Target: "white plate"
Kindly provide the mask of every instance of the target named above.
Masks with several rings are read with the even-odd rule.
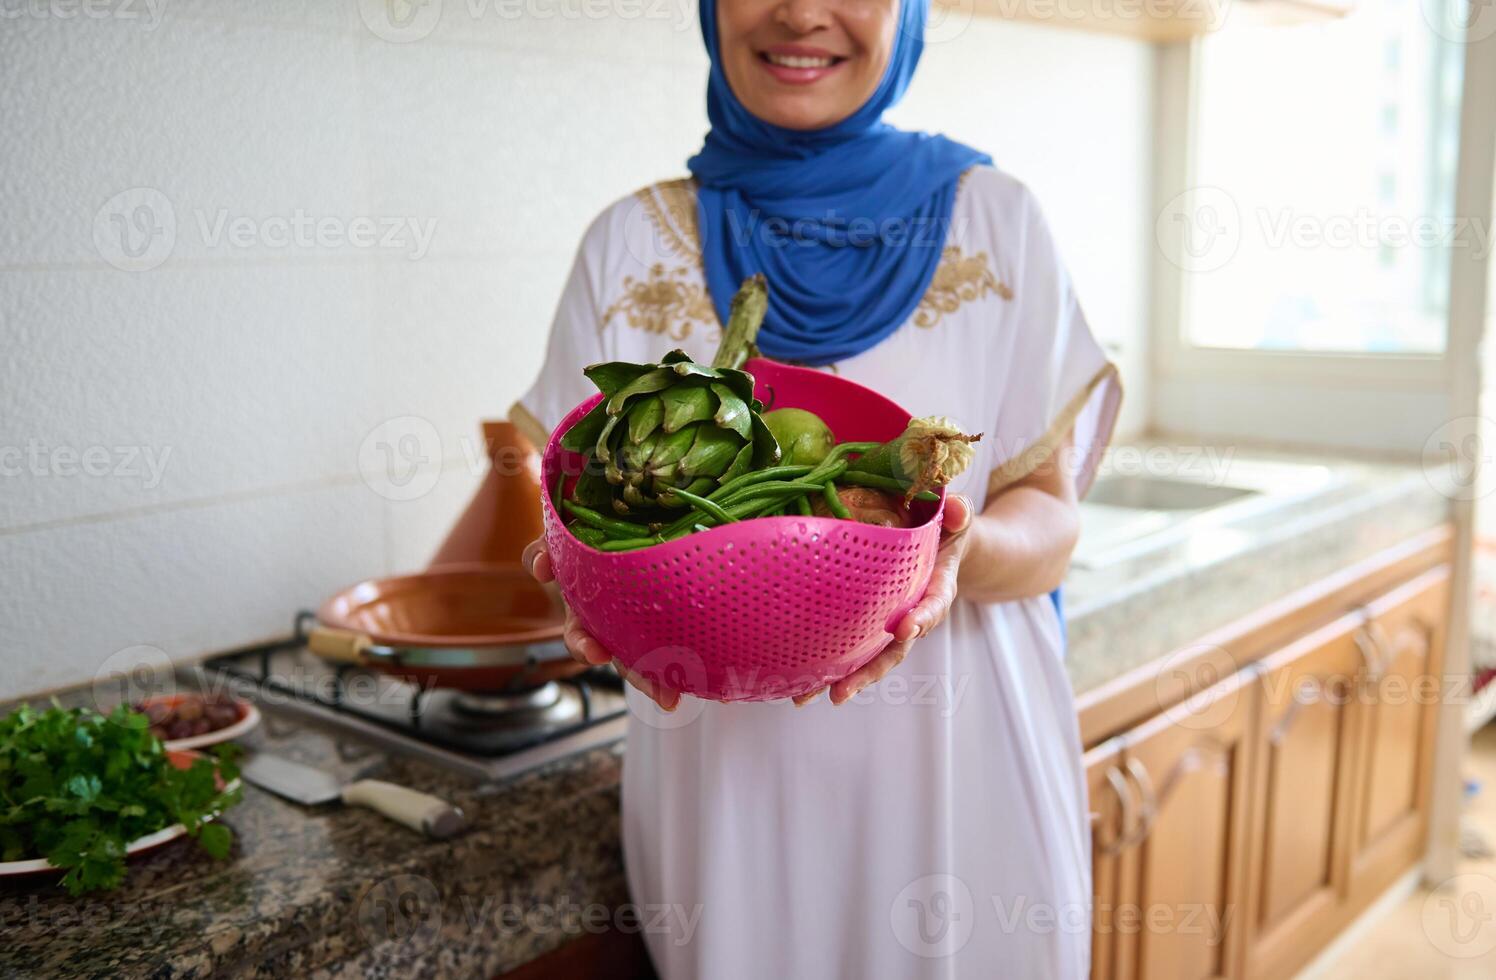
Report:
[[[160,847],[186,834],[186,827],[181,824],[175,824],[161,830],[139,838],[129,844],[126,849],[126,858]],[[60,873],[66,870],[52,865],[44,858],[5,862],[0,862],[0,877],[17,876],[47,873]],[[241,781],[237,779],[226,786],[226,791],[231,791],[241,786]],[[217,814],[203,818],[207,821],[214,820]]]
[[[255,705],[247,701],[235,699],[235,703],[241,714],[239,720],[228,726],[200,735],[179,739],[165,741],[164,746],[169,751],[175,751],[196,749],[237,738],[251,731],[260,723],[261,715]]]

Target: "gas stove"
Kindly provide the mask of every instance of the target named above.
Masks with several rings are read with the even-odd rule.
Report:
[[[622,739],[626,726],[626,710],[620,677],[610,668],[593,669],[573,678],[497,692],[475,692],[426,687],[360,667],[329,662],[307,650],[305,635],[315,617],[301,613],[290,638],[215,656],[185,669],[199,687],[228,690],[255,701],[263,710],[287,714],[336,732],[345,732],[488,782],[505,779],[556,760]],[[537,645],[537,653],[550,655],[555,644]]]

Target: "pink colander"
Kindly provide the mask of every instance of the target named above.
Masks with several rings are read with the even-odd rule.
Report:
[[[929,582],[939,542],[944,493],[938,502],[914,503],[914,528],[886,528],[831,518],[791,516],[758,519],[722,526],[634,552],[604,553],[581,542],[566,529],[548,493],[542,496],[545,536],[560,590],[582,624],[625,666],[656,684],[716,701],[778,700],[819,689],[864,665],[892,639],[890,629],[920,599]],[[840,441],[887,441],[903,431],[911,414],[872,390],[828,373],[753,358],[744,366],[756,379],[755,395],[769,408],[800,407],[820,415]],[[542,461],[544,486],[553,487],[562,471],[570,478],[581,471],[582,457],[561,448],[559,439],[601,399],[600,393],[572,410],[551,436]]]

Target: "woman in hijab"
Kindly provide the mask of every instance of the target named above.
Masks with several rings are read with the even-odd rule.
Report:
[[[598,361],[654,362],[671,346],[710,362],[737,283],[764,272],[772,300],[757,343],[767,356],[825,368],[880,391],[918,415],[946,415],[985,436],[948,502],[940,561],[925,599],[896,626],[893,643],[863,669],[800,703],[713,704],[635,682],[623,780],[623,827],[627,874],[656,970],[667,980],[963,977],[1076,980],[1088,974],[1090,880],[1086,789],[1057,601],[1053,601],[1078,533],[1077,499],[1088,488],[1121,400],[1115,372],[1092,336],[1033,195],[980,152],[939,136],[895,130],[880,118],[904,93],[920,57],[928,0],[701,0],[702,32],[711,60],[707,97],[711,129],[686,178],[652,185],[604,210],[585,235],[557,312],[542,373],[511,414],[538,441],[592,390],[580,368]],[[611,660],[604,644],[572,622],[566,640],[575,657],[597,665]],[[538,579],[552,574],[539,541],[525,558]]]

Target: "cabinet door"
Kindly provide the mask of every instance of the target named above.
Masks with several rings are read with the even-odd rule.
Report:
[[[1254,732],[1253,815],[1246,905],[1247,975],[1256,979],[1292,976],[1341,926],[1341,906],[1345,891],[1345,844],[1350,823],[1357,725],[1360,720],[1355,695],[1364,664],[1356,639],[1362,616],[1346,616],[1263,660],[1261,716]]]
[[[1370,901],[1417,861],[1423,850],[1431,776],[1434,729],[1439,706],[1443,644],[1448,612],[1448,568],[1440,566],[1367,605],[1365,626],[1356,635],[1368,663],[1366,682],[1358,693],[1367,714],[1358,754],[1359,781],[1351,836],[1350,891],[1354,906]]]
[[[1092,835],[1092,873],[1093,883],[1091,980],[1122,980],[1115,971],[1116,937],[1115,913],[1123,898],[1119,856],[1126,843],[1126,837],[1138,829],[1139,810],[1135,791],[1125,774],[1120,740],[1112,740],[1087,753],[1083,760],[1087,774]]]
[[[1135,844],[1123,852],[1121,876],[1132,884],[1130,921],[1118,924],[1118,975],[1141,980],[1204,980],[1240,976],[1242,944],[1239,912],[1243,903],[1250,743],[1259,694],[1259,674],[1254,666],[1125,735],[1125,770],[1138,788],[1143,824]]]

